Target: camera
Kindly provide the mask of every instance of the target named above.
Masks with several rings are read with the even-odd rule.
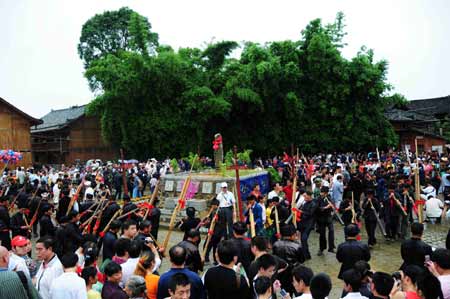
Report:
[[[147,244],[149,244],[154,243],[153,239],[151,237],[147,237],[144,239],[144,243]]]
[[[395,281],[400,281],[401,279],[401,273],[398,271],[394,272],[391,276],[392,276],[392,279],[393,277]]]

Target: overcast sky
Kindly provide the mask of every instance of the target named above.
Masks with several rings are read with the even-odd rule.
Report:
[[[362,45],[374,49],[376,58],[389,60],[388,81],[395,87],[394,91],[405,95],[409,100],[450,95],[449,73],[450,67],[450,19],[448,15],[450,8],[450,1],[444,0],[423,1],[409,0],[366,1],[330,0],[326,1],[314,0],[273,1],[233,0],[222,1],[206,0],[123,1],[117,0],[0,0],[0,96],[32,116],[40,118],[51,110],[88,103],[94,96],[90,91],[83,75],[83,66],[77,52],[77,46],[83,24],[91,17],[106,10],[113,10],[127,6],[147,17],[160,38],[160,43],[177,47],[203,47],[205,42],[225,40],[264,42],[289,39],[296,40],[300,38],[300,32],[311,19],[320,18],[326,23],[333,21],[338,11],[343,11],[346,17],[347,45],[343,52],[346,57],[353,57]]]

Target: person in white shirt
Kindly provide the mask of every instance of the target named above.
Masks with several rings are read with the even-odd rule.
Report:
[[[58,178],[55,182],[55,185],[53,187],[53,200],[54,204],[58,204],[60,196],[60,194],[62,186],[62,180]]]
[[[431,258],[432,262],[431,261],[426,263],[426,266],[431,273],[436,276],[439,280],[441,285],[441,289],[444,297],[444,299],[450,299],[450,249],[438,248],[432,254]]]
[[[128,249],[128,253],[129,257],[128,260],[124,263],[120,265],[122,269],[122,277],[121,282],[119,285],[123,288],[125,287],[126,283],[128,280],[133,274],[139,261],[139,257],[141,252],[141,244],[137,241],[132,241]]]
[[[424,208],[426,212],[426,219],[433,223],[437,221],[439,224],[442,213],[442,210],[444,206],[442,201],[439,199],[430,195],[428,195],[428,199],[425,203],[425,204]]]
[[[426,182],[427,186],[424,188],[422,188],[422,193],[424,193],[420,195],[423,200],[426,200],[430,195],[434,197],[436,197],[436,190],[432,185],[430,180],[428,178]]]
[[[76,274],[76,268],[78,257],[75,253],[68,253],[61,257],[61,262],[64,268],[64,273],[52,281],[50,289],[50,299],[87,299],[87,293],[86,284],[84,280]]]
[[[313,271],[309,268],[305,266],[301,265],[299,265],[292,270],[292,276],[293,276],[292,280],[294,288],[297,293],[301,293],[303,295],[293,298],[296,299],[312,299],[312,296],[310,290],[310,282],[314,275]]]
[[[344,291],[347,292],[347,295],[341,299],[369,299],[366,297],[361,295],[359,291],[361,287],[362,281],[362,274],[358,271],[354,269],[349,269],[342,274],[342,278],[344,281]]]
[[[219,209],[222,209],[224,213],[225,219],[227,223],[227,236],[232,236],[233,228],[232,230],[233,220],[233,208],[235,204],[235,198],[233,193],[227,190],[228,186],[226,182],[222,182],[224,183],[221,183],[221,192],[218,193],[216,197],[219,202]]]
[[[51,299],[50,292],[50,288],[53,280],[63,274],[63,267],[60,261],[55,253],[54,253],[53,249],[55,246],[55,242],[53,238],[47,237],[41,237],[37,242],[35,247],[36,251],[37,259],[42,260],[42,262],[36,275],[34,282],[37,289],[40,295],[44,299]]]
[[[268,193],[268,199],[271,199],[275,197],[278,197],[282,202],[283,198],[281,195],[283,188],[279,183],[276,183],[273,188],[273,190]]]

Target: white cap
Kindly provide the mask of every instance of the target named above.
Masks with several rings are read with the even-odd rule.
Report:
[[[91,182],[89,181],[85,181],[84,185],[87,186],[91,186]]]
[[[226,182],[222,182],[224,183],[221,183],[221,188],[228,187],[227,183]]]
[[[89,194],[94,195],[94,190],[91,188],[87,188],[85,193],[86,195]]]

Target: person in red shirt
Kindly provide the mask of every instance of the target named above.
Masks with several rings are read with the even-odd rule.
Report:
[[[293,188],[291,179],[288,179],[284,188],[283,186],[283,191],[285,194],[286,195],[285,200],[291,205],[292,198],[293,192]]]

